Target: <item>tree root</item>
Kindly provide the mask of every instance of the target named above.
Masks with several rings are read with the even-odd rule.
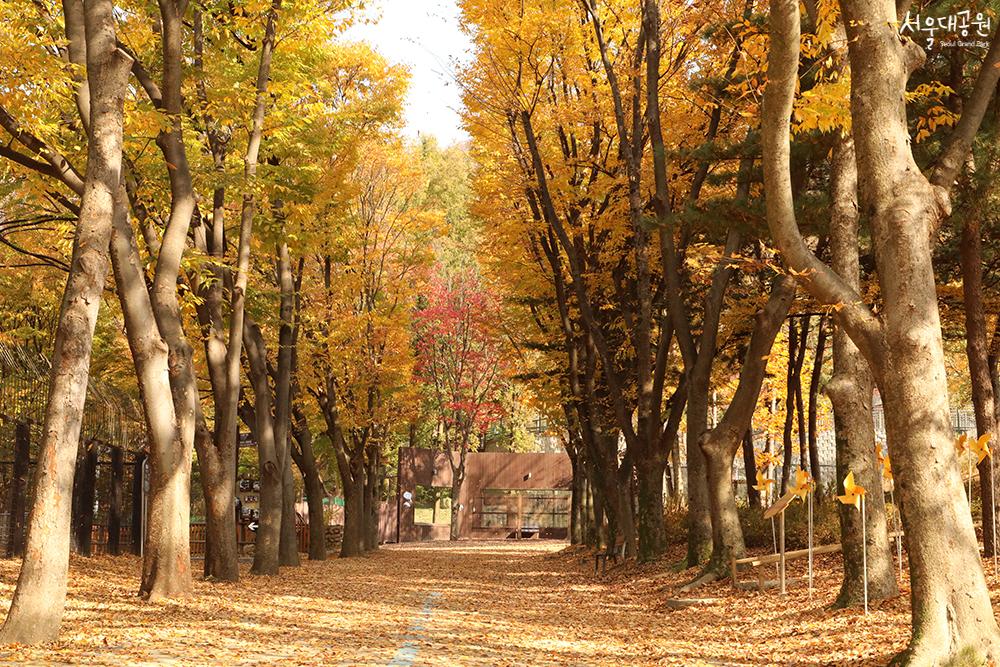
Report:
[[[922,641],[913,638],[907,648],[892,658],[889,665],[896,667],[917,667],[945,665],[951,667],[978,667],[996,664],[997,657],[1000,656],[1000,643],[994,638],[985,637],[957,649],[947,646],[947,642]]]
[[[720,578],[719,573],[712,569],[706,568],[694,579],[680,588],[679,592],[689,592],[695,589],[713,582]]]

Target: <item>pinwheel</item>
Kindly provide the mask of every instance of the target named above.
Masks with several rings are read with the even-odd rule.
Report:
[[[985,457],[992,456],[991,451],[988,444],[991,438],[991,433],[987,433],[974,440],[969,437],[968,441],[971,452],[977,455],[977,465],[982,462]]]
[[[759,470],[756,474],[756,478],[757,484],[752,487],[759,492],[766,493],[770,487],[774,484],[774,480],[767,477],[765,473]]]
[[[836,497],[840,502],[846,505],[852,505],[861,510],[862,503],[866,492],[865,488],[855,483],[853,472],[849,472],[844,481],[844,488],[845,494]]]
[[[808,503],[808,539],[807,544],[808,552],[808,585],[810,597],[812,593],[813,579],[813,556],[812,552],[813,544],[813,506],[811,493],[814,487],[814,483],[810,474],[799,467],[796,472],[795,481],[795,486],[789,491],[795,496]]]
[[[894,480],[889,453],[883,455],[880,447],[876,444],[876,454],[881,468],[881,472],[884,482],[888,484],[888,489],[890,496],[890,501],[894,509],[895,537],[897,556],[897,561],[901,579],[902,577],[901,527],[899,521],[899,511],[894,499]]]
[[[849,471],[847,476],[844,481],[844,495],[837,496],[838,501],[846,505],[852,505],[859,509],[861,513],[862,539],[863,564],[864,580],[864,604],[865,614],[868,614],[867,546],[866,527],[866,518],[865,501],[866,489],[855,483],[853,472]]]
[[[813,483],[810,474],[803,469],[799,468],[796,472],[795,483],[791,491],[795,496],[804,501],[807,495],[813,489]]]
[[[881,449],[876,449],[878,461],[880,465],[883,479],[888,482],[893,482],[893,475],[891,465],[890,457],[887,452],[884,456],[881,452]]]

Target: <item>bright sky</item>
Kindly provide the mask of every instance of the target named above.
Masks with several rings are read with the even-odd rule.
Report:
[[[466,62],[471,57],[469,40],[459,27],[459,10],[454,0],[371,0],[365,15],[377,22],[353,26],[346,35],[348,39],[368,42],[392,62],[403,64],[410,68],[411,78],[405,109],[406,134],[414,137],[418,134],[433,134],[443,147],[469,138],[462,127],[459,111],[462,106],[460,92],[454,81],[455,63]]]

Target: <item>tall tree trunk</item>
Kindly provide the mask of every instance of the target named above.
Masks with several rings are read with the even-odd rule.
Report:
[[[121,447],[111,447],[111,481],[109,491],[109,505],[107,529],[108,536],[107,541],[107,550],[110,555],[117,556],[121,554],[120,545],[121,521],[123,507],[124,453]]]
[[[834,375],[824,388],[833,405],[836,458],[836,467],[833,492],[838,493],[848,472],[853,472],[858,483],[867,489],[882,490],[881,477],[874,454],[876,444],[872,408],[873,382],[867,362],[842,326],[835,324],[833,336],[833,355]],[[888,599],[898,594],[884,506],[884,494],[871,493],[866,502],[866,525],[862,530],[861,515],[855,508],[837,503],[844,565],[841,587],[834,605],[840,607],[861,606],[864,602],[864,557],[862,535],[867,535],[868,596],[870,600]],[[861,291],[858,229],[857,178],[853,141],[849,136],[843,136],[835,143],[831,161],[831,187],[832,213],[830,226],[831,266],[853,290]]]
[[[287,241],[280,241],[276,249],[276,274],[280,295],[279,321],[280,325],[277,355],[277,367],[274,379],[274,431],[276,452],[280,469],[282,485],[282,516],[279,555],[280,564],[287,566],[300,566],[296,523],[294,482],[290,452],[290,433],[293,362],[297,337],[295,331],[295,287]],[[276,203],[274,207],[276,219],[283,220],[280,203]]]
[[[377,550],[379,545],[379,502],[381,478],[379,474],[380,463],[379,444],[370,445],[366,465],[365,488],[365,523],[364,546],[366,551]],[[456,508],[453,507],[453,515]]]
[[[827,334],[826,317],[821,315],[818,325],[817,341],[812,372],[810,376],[808,418],[808,434],[809,470],[817,489],[822,489],[822,475],[818,447],[818,404],[820,384],[825,357]]]
[[[303,478],[308,509],[309,535],[309,559],[321,561],[326,559],[325,531],[326,525],[324,506],[325,492],[316,461],[312,443],[312,434],[305,415],[298,406],[293,406],[292,434],[297,445],[291,449],[292,456]]]
[[[784,496],[790,478],[793,456],[793,436],[794,418],[795,366],[797,358],[798,336],[794,318],[789,318],[788,323],[788,362],[786,376],[785,414],[782,434],[783,452],[783,458],[781,474],[780,493]]]
[[[344,529],[340,554],[341,558],[360,556],[364,554],[364,468],[363,461],[352,460],[348,477],[344,480],[342,475],[345,505],[344,506]]]
[[[762,509],[761,493],[755,488],[756,482],[756,462],[753,441],[753,428],[752,423],[744,435],[742,450],[743,456],[745,481],[747,492],[748,503],[752,508]]]
[[[689,385],[687,406],[686,455],[687,464],[688,534],[686,563],[688,567],[693,567],[706,561],[711,556],[712,538],[708,491],[706,484],[706,465],[702,451],[698,443],[700,436],[707,430],[708,420],[708,385],[710,370],[704,374],[692,372],[688,379]]]
[[[8,530],[7,558],[23,556],[25,543],[25,516],[30,466],[30,424],[25,421],[18,421],[15,426],[14,447],[14,460],[10,490],[10,510]]]
[[[734,395],[720,423],[702,438],[701,446],[707,463],[707,476],[713,533],[713,550],[710,560],[695,582],[703,582],[725,577],[730,571],[731,559],[744,556],[745,546],[740,525],[732,479],[733,461],[750,426],[759,396],[772,346],[794,299],[796,286],[793,278],[785,276],[775,280],[768,303],[757,315]]]
[[[807,433],[803,397],[802,374],[808,343],[808,339],[811,322],[811,316],[807,316],[802,319],[795,371],[795,390],[794,394],[797,425],[797,436],[799,448],[799,467],[803,470],[808,470],[808,452]]]
[[[272,413],[271,392],[268,381],[266,350],[259,326],[248,320],[244,332],[245,349],[247,353],[248,371],[254,394],[254,433],[257,441],[260,485],[260,518],[255,540],[254,557],[251,572],[262,575],[277,575],[279,567],[279,553],[283,508],[282,469],[278,461]]]
[[[205,452],[199,451],[199,458],[204,460],[206,503],[212,508],[207,517],[206,539],[211,543],[205,563],[206,574],[225,580],[238,579],[238,565],[234,508],[240,385],[240,364],[246,326],[245,303],[249,277],[251,248],[256,202],[251,186],[255,182],[267,108],[268,92],[275,43],[277,19],[282,0],[271,0],[259,53],[252,124],[244,157],[244,177],[249,185],[242,198],[235,274],[230,295],[229,336],[221,371],[216,371],[216,381],[223,388],[216,402],[216,420],[213,452],[207,445],[207,440],[198,440]],[[215,190],[213,231],[217,235],[212,249],[219,255],[224,253],[225,237],[222,225],[223,188]],[[211,339],[206,339],[207,353],[217,355],[220,342],[215,334]],[[276,549],[280,539],[280,521],[274,543]],[[277,476],[280,486],[281,472],[269,472],[269,477]],[[262,562],[261,567],[270,571],[271,564]]]
[[[235,510],[236,442],[235,434],[232,443],[227,444],[220,441],[214,441],[211,434],[206,433],[197,439],[199,472],[205,501],[206,523],[206,549],[204,565],[204,577],[224,581],[237,581],[239,577],[239,559]]]
[[[151,297],[146,287],[145,271],[128,216],[125,188],[117,188],[111,254],[118,296],[125,322],[127,338],[137,377],[150,446],[149,471],[148,519],[143,555],[143,577],[139,594],[151,599],[184,596],[191,591],[189,482],[190,476],[190,449],[184,444],[176,410],[188,400],[186,391],[172,392],[173,381],[183,382],[183,377],[171,376],[169,347],[160,334]]]
[[[664,519],[664,501],[663,490],[667,460],[665,456],[654,456],[638,459],[636,467],[636,480],[638,489],[637,500],[637,532],[639,543],[639,561],[653,561],[665,552],[667,546]]]
[[[583,464],[578,453],[573,452],[570,456],[572,476],[569,523],[568,529],[570,544],[574,545],[583,544],[583,507],[585,488],[585,480],[583,472]],[[566,449],[573,450],[571,445]]]
[[[282,517],[280,533],[279,554],[280,565],[297,567],[301,564],[298,553],[298,543],[297,514],[295,510],[295,502],[296,496],[294,478],[291,466],[292,461],[290,453],[281,468],[282,480]]]
[[[70,496],[87,388],[93,338],[98,311],[109,268],[108,248],[111,236],[114,194],[121,180],[123,105],[132,60],[116,47],[113,3],[108,0],[90,0],[85,7],[88,85],[91,100],[87,168],[81,207],[75,233],[70,270],[62,301],[53,352],[51,377],[41,443],[34,478],[34,499],[29,517],[25,554],[8,615],[0,632],[0,643],[31,644],[56,640],[64,608],[69,554]]]
[[[921,173],[913,158],[906,115],[905,90],[910,73],[925,60],[918,45],[898,35],[895,3],[841,0],[851,67],[851,110],[858,176],[866,209],[871,211],[870,221],[882,306],[877,318],[856,293],[807,248],[798,229],[791,192],[789,123],[799,71],[800,29],[799,4],[796,0],[772,0],[768,80],[763,109],[763,139],[768,223],[790,266],[823,303],[839,305],[835,316],[868,359],[883,398],[888,443],[895,470],[910,561],[912,634],[908,647],[895,661],[904,664],[941,664],[956,661],[978,664],[1000,659],[1000,632],[994,614],[952,440],[946,371],[930,241],[950,208],[950,192],[1000,77],[1000,35],[995,36],[959,122],[929,178]]]
[[[136,452],[134,456],[135,460],[133,464],[131,523],[130,529],[131,535],[131,553],[136,556],[141,556],[142,551],[145,517],[143,504],[144,488],[143,480],[145,467],[146,455],[142,452]]]
[[[196,431],[199,400],[191,347],[185,336],[176,287],[195,204],[194,189],[183,137],[182,59],[183,45],[183,23],[187,5],[186,0],[159,0],[160,26],[163,62],[162,109],[170,124],[158,133],[156,141],[162,153],[170,186],[170,214],[156,253],[156,266],[150,296],[155,328],[149,323],[150,335],[163,340],[169,348],[168,368],[176,428],[179,432],[179,441],[154,441],[149,452],[149,516],[140,595],[153,600],[165,597],[187,596],[192,590],[189,541],[191,456]],[[145,392],[145,402],[165,401],[164,396]],[[156,354],[146,360],[160,365],[162,358]],[[163,410],[146,405],[161,417]],[[142,337],[148,332],[140,331],[135,334]]]
[[[979,220],[971,217],[964,223],[960,248],[966,330],[966,346],[976,423],[978,435],[996,436],[995,401],[990,370],[983,292],[982,245]],[[984,549],[987,556],[992,556],[995,548],[992,529],[996,504],[993,494],[992,461],[988,456],[978,466],[980,481],[981,514]]]
[[[96,480],[99,445],[95,440],[81,444],[82,451],[78,460],[77,478],[79,482],[78,489],[78,501],[76,530],[77,534],[76,542],[78,554],[90,557],[93,553],[92,537],[94,521],[94,505],[96,498]]]
[[[449,533],[449,540],[456,541],[460,538],[460,518],[459,500],[465,479],[466,467],[466,454],[468,446],[464,441],[459,452],[459,458],[456,464],[450,455],[448,460],[452,460],[451,513]]]

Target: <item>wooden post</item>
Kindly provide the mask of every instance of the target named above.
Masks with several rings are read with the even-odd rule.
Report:
[[[521,537],[522,523],[523,497],[519,492],[517,495],[517,527],[516,538],[518,541]]]
[[[133,467],[131,520],[131,536],[132,554],[141,555],[142,551],[143,527],[144,518],[142,498],[143,494],[143,472],[146,455],[141,452],[136,452]]]
[[[100,446],[94,441],[85,446],[85,451],[83,457],[83,467],[80,480],[78,537],[77,535],[78,552],[82,555],[89,556],[93,555],[92,535],[94,520],[94,508],[96,488],[97,460]]]
[[[111,479],[109,496],[109,507],[107,531],[108,531],[107,548],[109,554],[117,556],[121,553],[120,544],[121,518],[123,499],[124,457],[124,451],[119,447],[111,447]]]
[[[779,558],[780,580],[780,592],[783,596],[786,592],[786,586],[785,533],[785,528],[784,511],[781,511],[779,519],[779,540],[780,554]]]
[[[8,558],[22,555],[24,550],[26,498],[30,463],[30,427],[28,423],[18,421],[15,428],[13,474],[12,476],[7,554]]]
[[[772,537],[773,549],[774,553],[778,554],[778,544],[774,517],[772,516],[770,517],[772,532]],[[776,562],[775,564],[776,572],[776,578],[780,578],[780,564]]]

